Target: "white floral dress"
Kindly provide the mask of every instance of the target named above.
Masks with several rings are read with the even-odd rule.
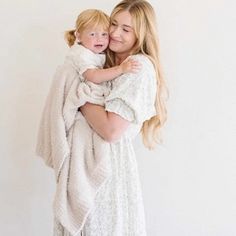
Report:
[[[82,234],[76,235],[91,236],[146,236],[145,219],[141,189],[136,159],[132,143],[132,139],[139,133],[143,122],[156,114],[155,106],[156,90],[156,85],[155,72],[152,64],[148,58],[142,55],[134,55],[133,58],[137,60],[142,64],[142,68],[140,72],[136,74],[125,74],[117,78],[112,81],[112,89],[105,102],[105,110],[116,113],[125,119],[131,122],[130,126],[118,142],[110,144],[111,152],[111,163],[112,175],[101,188],[95,200],[95,206],[88,217],[83,230]],[[70,236],[70,234],[57,223],[55,225],[55,236]]]

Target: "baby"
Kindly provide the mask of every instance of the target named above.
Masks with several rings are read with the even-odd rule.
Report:
[[[66,31],[65,37],[68,44],[71,48],[70,52],[67,58],[73,58],[72,63],[79,75],[81,82],[77,88],[77,93],[80,100],[79,106],[81,106],[88,102],[100,105],[104,105],[104,99],[109,93],[110,88],[107,82],[125,73],[136,73],[139,69],[139,65],[136,61],[129,59],[117,66],[109,68],[103,69],[106,59],[105,50],[107,49],[109,42],[109,35],[108,31],[109,27],[109,17],[102,11],[93,9],[89,9],[82,12],[78,17],[76,21],[76,30]]]

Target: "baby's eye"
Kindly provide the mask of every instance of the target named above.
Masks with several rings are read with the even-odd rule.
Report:
[[[123,29],[124,32],[128,32],[130,31],[124,28]]]
[[[90,36],[95,36],[95,33],[90,33]]]
[[[113,26],[116,26],[117,24],[113,22],[111,22],[112,27]]]
[[[108,33],[103,33],[102,36],[108,36]]]

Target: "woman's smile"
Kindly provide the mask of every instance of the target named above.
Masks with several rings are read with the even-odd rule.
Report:
[[[114,44],[121,43],[123,42],[120,40],[115,39],[111,37],[110,38],[110,44]]]

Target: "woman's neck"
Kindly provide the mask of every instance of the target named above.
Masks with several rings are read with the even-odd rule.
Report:
[[[116,66],[117,65],[119,65],[130,55],[126,54],[116,54],[115,59]]]

